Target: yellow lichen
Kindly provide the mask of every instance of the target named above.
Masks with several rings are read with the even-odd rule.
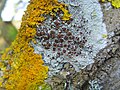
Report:
[[[120,8],[120,0],[109,0],[112,4],[114,7],[119,8]]]
[[[44,63],[42,59],[42,56],[34,53],[34,49],[30,43],[31,43],[32,40],[35,44],[36,43],[34,37],[36,33],[36,26],[41,24],[46,18],[44,15],[50,15],[50,13],[54,13],[53,14],[55,13],[51,11],[54,9],[57,13],[57,10],[62,10],[64,14],[63,16],[63,20],[69,20],[71,16],[66,8],[66,5],[62,3],[60,3],[56,0],[31,0],[29,6],[28,4],[27,10],[23,16],[21,26],[19,30],[19,32],[15,40],[9,48],[7,49],[6,50],[2,57],[2,62],[0,63],[4,64],[0,66],[0,67],[4,74],[0,80],[1,81],[0,86],[6,89],[7,90],[38,90],[38,87],[44,84],[44,80],[47,78],[48,68],[47,66],[44,66]]]
[[[120,8],[120,0],[109,0],[107,1],[111,2],[114,7],[119,8]],[[105,2],[107,0],[102,0],[100,1]]]

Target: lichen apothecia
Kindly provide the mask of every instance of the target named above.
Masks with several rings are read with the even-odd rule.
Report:
[[[69,20],[71,16],[66,8],[67,6],[66,4],[62,3],[60,3],[56,0],[30,0],[30,3],[27,8],[24,15],[23,16],[21,26],[19,30],[18,34],[16,38],[12,44],[5,52],[2,56],[1,66],[0,67],[3,73],[2,79],[0,79],[2,83],[1,82],[1,87],[5,88],[7,90],[37,90],[40,88],[38,87],[42,85],[46,82],[43,81],[47,78],[48,68],[48,67],[44,65],[44,61],[42,60],[42,56],[38,54],[34,53],[34,49],[31,44],[31,42],[35,42],[34,36],[36,35],[36,27],[37,25],[41,25],[46,18],[45,15],[52,15],[54,18],[54,14],[53,9],[57,12],[58,9],[62,10],[64,14],[63,15],[62,20]]]

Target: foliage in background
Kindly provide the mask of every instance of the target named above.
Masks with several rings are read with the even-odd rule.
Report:
[[[11,45],[11,42],[13,42],[17,34],[17,30],[15,26],[14,28],[14,25],[10,22],[12,21],[6,22],[2,21],[1,17],[1,13],[3,9],[5,6],[7,0],[0,0],[0,50],[3,50],[10,45]]]
[[[10,45],[12,41],[14,41],[15,38],[17,34],[17,30],[13,25],[11,22],[3,22],[1,21],[0,23],[0,27],[1,35],[9,45]]]

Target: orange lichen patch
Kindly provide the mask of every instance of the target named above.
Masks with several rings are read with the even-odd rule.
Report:
[[[38,90],[38,86],[42,86],[40,85],[44,84],[44,80],[47,78],[48,68],[48,67],[43,65],[44,63],[42,59],[42,56],[34,53],[34,49],[31,44],[32,40],[35,43],[34,37],[36,33],[36,26],[42,24],[42,22],[47,18],[43,15],[47,15],[55,12],[52,12],[53,8],[57,13],[57,10],[61,9],[62,10],[64,14],[62,18],[64,19],[62,20],[69,20],[70,16],[71,16],[66,8],[66,5],[58,2],[57,0],[31,0],[29,6],[28,4],[27,10],[23,16],[21,26],[19,30],[19,32],[16,38],[16,39],[8,49],[7,48],[4,54],[3,54],[1,63],[4,64],[0,66],[0,67],[3,72],[2,80],[1,80],[0,87],[2,83],[2,88],[3,87],[7,89],[5,90]]]
[[[48,70],[48,68],[42,65],[43,63],[43,62],[39,56],[40,55],[35,54],[37,55],[27,55],[30,57],[22,58],[25,56],[21,55],[20,58],[24,59],[22,60],[17,62],[17,61],[13,63],[12,63],[11,67],[12,69],[10,70],[11,74],[8,74],[8,78],[9,77],[7,82],[5,86],[6,89],[9,90],[29,90],[30,85],[33,83],[39,84],[39,85],[43,83],[44,79],[47,78],[47,74],[46,73]],[[24,61],[25,60],[27,61]]]
[[[13,52],[7,52],[9,53],[8,55],[4,57],[5,53],[3,56],[3,59],[7,59],[6,62],[7,60],[7,65],[5,68],[5,65],[1,68],[4,74],[3,78],[8,80],[6,81],[8,82],[4,82],[3,88],[4,87],[8,90],[29,90],[29,88],[32,82],[33,83],[39,84],[39,86],[44,83],[44,81],[47,77],[48,68],[47,66],[43,66],[44,63],[42,59],[42,56],[34,53],[34,49],[33,48],[29,46],[25,46],[24,49],[24,51],[19,51],[22,50],[16,47],[14,48],[17,48],[12,50],[17,50],[13,53],[15,54],[10,54]],[[11,67],[7,69],[8,66],[9,66]]]

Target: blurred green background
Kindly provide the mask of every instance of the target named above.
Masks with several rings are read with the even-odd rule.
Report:
[[[18,32],[18,30],[20,26],[22,15],[23,15],[29,0],[0,0],[0,53],[2,53],[5,49],[5,48],[9,47],[14,40]]]

